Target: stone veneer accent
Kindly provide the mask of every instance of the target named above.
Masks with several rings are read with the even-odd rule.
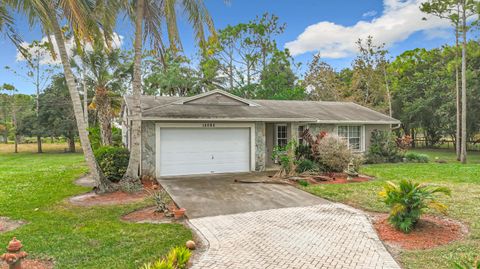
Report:
[[[266,126],[264,122],[259,122],[255,123],[255,171],[265,171],[266,161]]]
[[[156,145],[155,122],[149,121],[143,121],[142,124],[141,152],[142,156],[141,164],[141,174],[155,177],[155,175]]]

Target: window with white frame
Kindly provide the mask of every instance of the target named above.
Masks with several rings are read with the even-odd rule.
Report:
[[[350,149],[354,151],[362,151],[362,126],[338,126],[337,131],[338,129],[338,136],[345,141]]]
[[[287,135],[287,125],[285,124],[279,124],[277,125],[276,126],[276,146],[281,147],[283,147],[282,148],[286,146],[288,142]]]
[[[301,125],[299,126],[298,127],[298,135],[297,133],[298,139],[298,144],[300,145],[304,143],[304,138],[303,140],[302,136],[305,130],[305,126]]]

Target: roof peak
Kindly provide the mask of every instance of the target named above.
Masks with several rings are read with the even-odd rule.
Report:
[[[200,99],[213,95],[218,94],[222,95],[226,97],[245,104],[249,106],[260,106],[260,105],[252,101],[232,94],[223,90],[217,89],[215,90],[214,90],[198,94],[190,97],[182,98],[182,99],[175,102],[172,104],[184,104]]]

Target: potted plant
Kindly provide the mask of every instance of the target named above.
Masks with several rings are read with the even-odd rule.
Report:
[[[179,219],[181,219],[184,215],[186,211],[186,209],[184,208],[178,208],[180,209],[175,209],[173,210],[174,216],[174,218],[178,220]]]

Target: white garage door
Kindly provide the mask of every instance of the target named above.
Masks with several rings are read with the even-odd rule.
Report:
[[[250,128],[203,129],[193,128],[160,128],[160,176],[166,176],[217,173],[238,172],[246,172],[250,171]]]

